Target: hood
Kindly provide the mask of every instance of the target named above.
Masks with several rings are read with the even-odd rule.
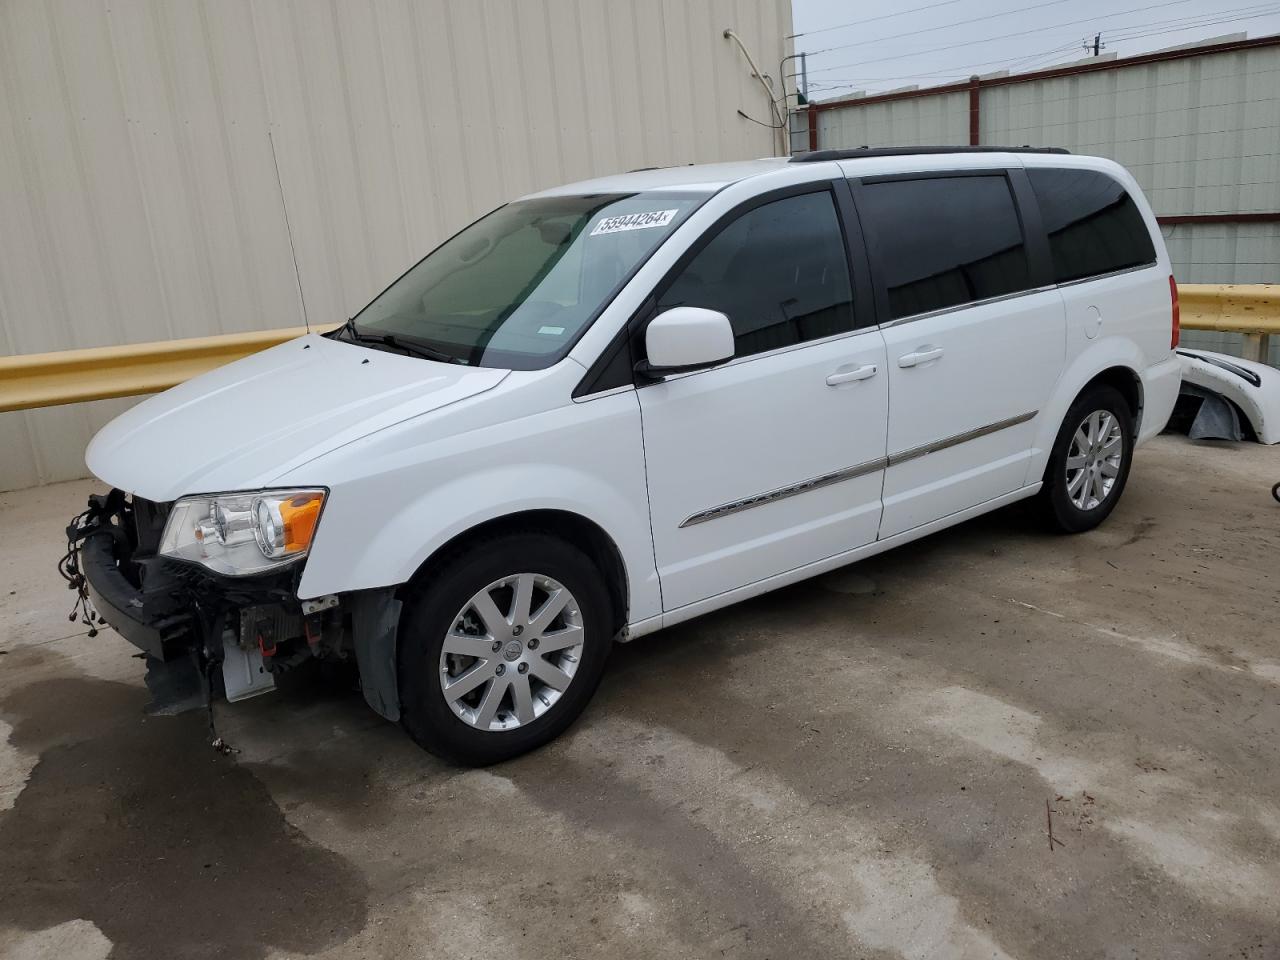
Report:
[[[183,495],[265,487],[283,474],[358,438],[493,388],[508,374],[505,370],[465,367],[375,350],[310,334],[211,371],[139,404],[106,425],[91,442],[86,453],[86,464],[97,477],[113,486],[155,501],[171,501]],[[307,482],[324,483],[321,476]]]

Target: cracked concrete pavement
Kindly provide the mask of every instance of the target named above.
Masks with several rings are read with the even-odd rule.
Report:
[[[225,758],[207,748],[203,716],[143,717],[142,665],[110,630],[92,639],[66,620],[71,598],[54,571],[64,524],[94,485],[84,482],[0,495],[4,582],[0,609],[0,956],[59,960],[240,957],[677,958],[1280,958],[1280,509],[1268,492],[1280,475],[1280,450],[1163,436],[1139,452],[1125,498],[1103,529],[1070,539],[1039,533],[1016,508],[619,648],[588,713],[561,741],[517,761],[478,772],[451,768],[423,753],[349,691],[308,683],[219,711],[221,730],[240,752]]]

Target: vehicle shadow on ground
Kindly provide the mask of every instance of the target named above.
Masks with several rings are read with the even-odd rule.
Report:
[[[13,726],[10,745],[39,757],[13,807],[0,815],[0,925],[36,931],[77,919],[91,920],[114,945],[113,960],[190,956],[263,958],[274,948],[310,954],[346,940],[362,929],[367,916],[365,879],[352,863],[314,843],[288,823],[266,787],[245,766],[208,748],[203,711],[172,718],[143,717],[147,694],[141,687],[82,676],[69,659],[32,648],[12,652],[5,667],[54,667],[58,674],[9,691],[0,700],[0,714]]]
[[[706,633],[719,633],[719,627],[764,614],[777,613],[816,597],[835,603],[832,594],[875,595],[883,592],[882,581],[901,576],[927,578],[932,570],[958,562],[969,562],[1023,545],[1040,546],[1049,553],[1062,538],[1048,531],[1029,504],[1017,503],[869,558],[841,566],[819,577],[803,580],[617,647],[606,675],[606,685],[610,675],[641,668],[646,661],[662,659],[696,635],[708,643]]]

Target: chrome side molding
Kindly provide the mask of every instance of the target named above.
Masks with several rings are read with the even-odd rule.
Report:
[[[730,502],[695,513],[682,522],[678,527],[683,528],[784,499],[881,470],[887,466],[886,458],[880,458],[824,475],[742,499]]]
[[[1022,424],[1034,418],[1039,411],[1031,411],[916,447],[888,456],[888,463],[890,467],[930,454]]]
[[[732,501],[695,513],[679,524],[679,529],[712,520],[842,482],[934,453],[1030,421],[1039,411],[1031,411],[888,456],[845,468],[834,472],[738,500]]]

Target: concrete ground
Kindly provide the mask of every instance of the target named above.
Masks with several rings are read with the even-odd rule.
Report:
[[[0,496],[5,589],[0,599],[0,953],[5,958],[371,957],[542,958],[1261,958],[1280,957],[1280,514],[1268,490],[1280,477],[1280,449],[1160,438],[1140,452],[1123,502],[1102,530],[1068,539],[1035,532],[1016,508],[618,649],[596,700],[571,733],[543,751],[485,771],[453,770],[421,752],[352,693],[307,687],[220,709],[221,730],[240,752],[227,758],[208,748],[202,715],[143,719],[142,665],[112,632],[90,639],[66,619],[71,599],[54,572],[62,527],[91,486],[83,482]]]

